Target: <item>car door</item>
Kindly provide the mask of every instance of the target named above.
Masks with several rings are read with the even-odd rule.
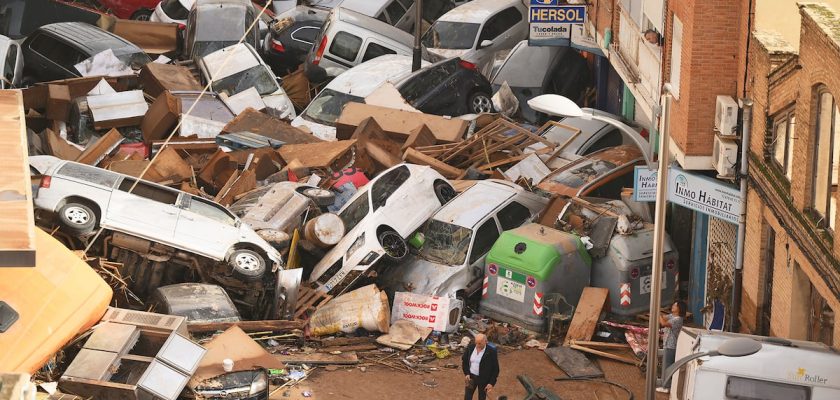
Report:
[[[468,295],[476,291],[483,277],[483,273],[486,257],[493,245],[499,237],[500,233],[495,218],[491,215],[488,219],[481,223],[474,236],[473,241],[468,258],[468,268],[470,272],[470,280],[467,286]]]
[[[447,62],[424,69],[404,82],[400,84],[398,90],[406,101],[411,105],[424,113],[435,114],[447,110],[454,105],[455,97],[450,93],[446,93],[448,85],[445,84],[451,79],[455,72],[455,64],[452,62]]]
[[[173,238],[180,210],[177,206],[179,192],[171,189],[141,181],[128,177],[123,177],[116,190],[112,192],[106,215],[110,225],[113,229],[143,237],[151,240],[171,243]]]
[[[408,167],[402,165],[387,172],[374,182],[370,190],[372,213],[379,224],[387,224],[404,238],[423,222],[430,213],[426,206],[427,201],[418,193],[420,187],[431,187],[431,183],[424,184],[422,176],[412,177]],[[426,196],[434,196],[431,190]],[[411,178],[410,184],[405,183]]]
[[[239,229],[236,218],[228,211],[218,204],[184,193],[179,203],[181,210],[175,229],[174,240],[195,252],[216,259],[222,259],[226,253],[239,239]]]
[[[490,17],[483,26],[476,45],[478,50],[476,53],[476,58],[474,62],[482,68],[491,64],[491,59],[497,51],[513,48],[517,42],[523,39],[520,27],[522,24],[524,17],[523,13],[516,7],[509,7]],[[482,48],[481,43],[486,40],[492,41],[492,45]],[[485,73],[487,77],[489,69]]]

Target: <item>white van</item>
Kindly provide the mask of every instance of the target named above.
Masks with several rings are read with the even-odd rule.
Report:
[[[670,400],[727,400],[731,399],[792,400],[840,400],[840,354],[828,346],[820,343],[684,328],[677,339],[676,361],[691,355],[718,349],[727,339],[748,337],[758,341],[763,345],[757,353],[743,357],[707,356],[689,362],[678,370],[672,378]]]
[[[313,1],[306,5],[297,5],[297,0],[282,0],[272,2],[278,19],[289,17],[296,21],[307,21],[311,20],[324,21],[331,10],[340,6],[347,9],[372,17],[408,32],[412,31],[416,17],[415,0],[323,0]],[[428,5],[424,5],[425,10]]]
[[[403,55],[387,55],[363,63],[344,72],[329,83],[290,124],[297,127],[303,126],[307,128],[317,137],[324,140],[335,140],[335,122],[345,105],[350,102],[364,103],[364,98],[386,82],[395,82],[411,74],[412,57]],[[426,66],[430,64],[424,61],[420,66]]]
[[[312,81],[322,81],[326,76],[319,76],[325,73],[327,77],[334,77],[355,66],[364,62],[380,56],[391,54],[411,55],[413,47],[413,36],[386,23],[351,10],[340,7],[333,9],[322,27],[319,35],[310,51],[305,64],[306,74]]]

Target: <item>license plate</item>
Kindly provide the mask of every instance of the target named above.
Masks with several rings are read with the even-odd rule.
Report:
[[[639,294],[647,294],[651,292],[652,288],[652,276],[650,275],[640,277],[640,289]],[[667,274],[663,272],[661,280],[661,290],[667,287],[667,281],[666,276]]]
[[[496,293],[505,297],[515,300],[519,302],[524,302],[525,294],[525,285],[502,277],[497,277],[497,286]]]

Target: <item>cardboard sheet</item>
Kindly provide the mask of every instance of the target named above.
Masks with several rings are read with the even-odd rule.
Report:
[[[190,382],[190,386],[225,373],[222,364],[223,360],[228,358],[234,361],[233,371],[240,371],[253,369],[259,367],[270,369],[282,369],[286,366],[274,356],[266,351],[262,346],[252,339],[239,327],[234,326],[214,338],[204,346],[207,351],[200,363]]]

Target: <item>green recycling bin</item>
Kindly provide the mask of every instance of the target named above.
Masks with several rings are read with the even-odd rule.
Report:
[[[547,314],[545,301],[548,295],[562,295],[566,302],[573,305],[577,303],[584,288],[589,285],[591,273],[591,259],[583,244],[578,236],[538,224],[532,223],[513,230],[503,232],[490,250],[485,263],[480,313],[496,320],[512,323],[537,332],[544,331]]]

